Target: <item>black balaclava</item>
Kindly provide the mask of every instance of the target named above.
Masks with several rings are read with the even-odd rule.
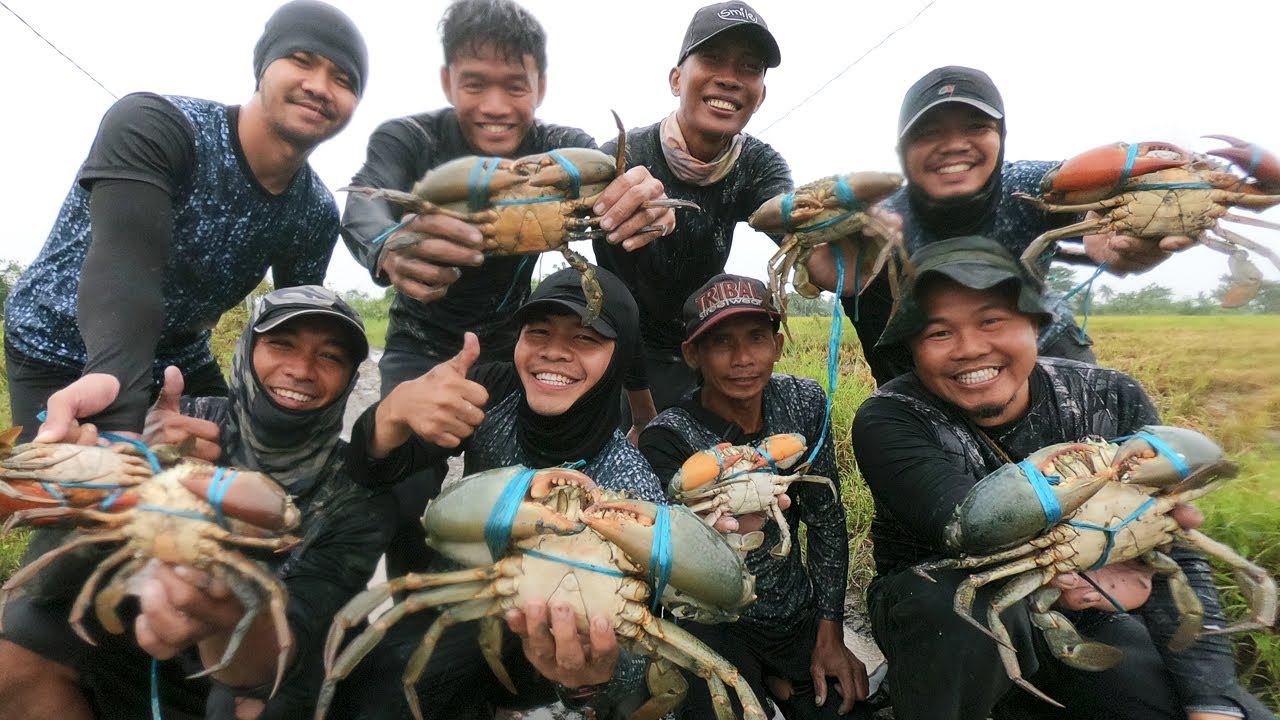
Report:
[[[333,292],[319,286],[298,286],[272,292],[258,302],[234,352],[228,385],[230,425],[223,437],[224,459],[232,465],[268,474],[294,495],[301,494],[313,484],[338,443],[347,399],[357,383],[359,364],[367,357],[368,346],[359,314]],[[301,411],[282,408],[273,401],[253,369],[253,348],[258,335],[303,315],[336,317],[346,322],[342,325],[350,334],[343,339],[354,365],[348,385],[341,395],[328,405],[315,410]]]
[[[532,319],[551,314],[573,314],[582,319],[582,324],[615,341],[612,357],[601,379],[560,416],[545,416],[535,413],[529,406],[521,386],[516,426],[517,440],[528,462],[536,467],[548,467],[578,460],[588,461],[603,449],[618,427],[620,416],[619,399],[626,367],[633,359],[639,345],[639,323],[637,306],[629,290],[615,275],[601,268],[594,268],[604,296],[600,317],[593,321],[587,321],[586,300],[580,284],[581,275],[573,268],[566,268],[542,280],[529,299],[515,314],[515,320],[522,326]]]
[[[978,70],[957,65],[934,69],[921,78],[907,91],[900,111],[898,153],[907,181],[906,189],[909,205],[927,232],[942,238],[982,233],[984,222],[994,218],[994,210],[1001,196],[1006,127],[1002,98],[989,76]],[[906,165],[906,140],[912,126],[934,107],[951,101],[971,105],[999,122],[1000,146],[994,170],[981,189],[971,195],[942,199],[932,199],[911,181]]]
[[[353,91],[357,98],[361,97],[367,80],[368,58],[366,46],[362,36],[350,18],[332,6],[317,0],[294,0],[278,8],[267,22],[262,35],[255,45],[253,60],[255,79],[260,80],[267,66],[274,61],[291,55],[296,52],[310,52],[325,57],[340,68],[349,76]]]

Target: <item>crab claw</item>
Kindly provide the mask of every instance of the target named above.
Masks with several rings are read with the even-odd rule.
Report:
[[[1256,144],[1225,135],[1206,135],[1205,137],[1229,143],[1233,147],[1210,150],[1207,153],[1227,160],[1243,170],[1248,176],[1253,177],[1264,185],[1271,186],[1280,184],[1280,158]]]
[[[1088,150],[1064,161],[1046,173],[1041,182],[1041,190],[1045,200],[1051,202],[1089,202],[1106,196],[1130,178],[1186,164],[1191,155],[1175,145],[1161,142],[1143,142],[1137,144],[1117,143]]]
[[[1112,478],[1106,473],[1076,477],[1058,477],[1050,471],[1037,471],[1037,479],[1028,468],[1041,468],[1041,459],[1085,446],[1071,443],[1051,446],[1036,452],[1023,463],[1008,463],[989,474],[972,487],[955,511],[943,533],[949,547],[964,553],[985,553],[1027,541],[1076,510],[1101,489]]]
[[[1137,433],[1122,442],[1112,465],[1119,470],[1119,478],[1122,483],[1152,487],[1161,489],[1170,488],[1207,469],[1216,468],[1222,469],[1198,478],[1197,482],[1201,485],[1230,471],[1234,466],[1226,462],[1222,449],[1212,440],[1203,434],[1186,428],[1150,425],[1145,426]]]
[[[583,524],[576,518],[581,509],[595,497],[596,485],[589,477],[575,470],[555,468],[532,471],[532,477],[523,476],[527,468],[511,466],[470,475],[447,488],[428,504],[422,519],[424,528],[433,543],[473,543],[485,540],[486,526],[500,502],[505,502],[508,486],[515,482],[527,482],[527,488],[521,496],[509,521],[511,539],[521,539],[548,532],[567,534],[580,531]]]
[[[670,549],[668,582],[670,586],[703,603],[725,610],[736,610],[754,600],[754,577],[748,573],[741,555],[718,533],[688,508],[680,505],[663,505],[636,499],[601,500],[585,510],[581,519],[592,529],[619,547],[636,564],[649,567],[661,553],[654,551],[656,528],[659,512],[668,512],[670,535],[664,546]],[[665,543],[658,543],[660,551]]]
[[[1247,251],[1240,249],[1230,255],[1228,262],[1230,285],[1222,297],[1221,306],[1225,308],[1235,308],[1245,305],[1256,297],[1261,288],[1263,277],[1262,271],[1249,259]]]
[[[673,477],[669,485],[672,495],[681,495],[725,479],[727,473],[736,474],[775,468],[783,470],[789,469],[800,460],[807,448],[806,440],[802,434],[775,434],[765,438],[753,448],[722,443],[696,453],[688,458]]]

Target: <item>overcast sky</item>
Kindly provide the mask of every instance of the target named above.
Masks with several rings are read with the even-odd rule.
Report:
[[[1212,133],[1240,136],[1280,152],[1280,101],[1273,76],[1279,6],[1274,0],[1244,0],[1221,6],[1183,0],[1081,0],[1059,3],[1012,0],[926,0],[814,2],[807,0],[754,0],[781,45],[782,65],[767,74],[767,100],[747,128],[786,156],[798,183],[853,170],[899,170],[893,141],[898,110],[905,88],[934,66],[966,64],[988,71],[1004,95],[1008,120],[1007,159],[1058,159],[1112,141],[1164,140],[1202,151],[1220,144],[1199,136]],[[18,20],[25,20],[117,96],[142,90],[242,103],[252,94],[251,49],[276,2],[160,0],[0,0],[0,52],[6,71],[5,111],[0,112],[0,190],[5,218],[0,258],[28,264],[36,255],[104,113],[115,99]],[[690,16],[702,1],[578,2],[530,0],[524,3],[543,23],[549,34],[548,94],[538,116],[550,122],[582,127],[602,141],[613,135],[609,109],[616,109],[629,127],[654,123],[675,107],[666,82]],[[313,165],[330,188],[342,187],[362,163],[366,139],[379,121],[444,105],[438,78],[442,57],[437,28],[444,1],[341,0],[334,2],[353,18],[369,42],[371,67],[365,94],[351,126],[312,155]],[[1122,291],[1158,281],[1188,296],[1215,286],[1227,259],[1205,248],[1194,248],[1144,276],[1107,283]],[[730,271],[761,276],[774,245],[744,225],[737,232]],[[339,242],[326,284],[339,289],[376,289]],[[1280,233],[1242,227],[1248,235],[1280,249]],[[1280,271],[1258,259],[1267,277],[1280,280]],[[1280,210],[1263,215],[1280,223]]]

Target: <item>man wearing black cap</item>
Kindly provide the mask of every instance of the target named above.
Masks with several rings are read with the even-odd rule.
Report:
[[[798,546],[781,558],[770,554],[782,535],[775,521],[765,524],[763,544],[746,555],[747,568],[756,576],[756,600],[735,623],[712,625],[688,622],[683,626],[735,665],[745,676],[758,697],[774,699],[787,718],[833,718],[849,712],[868,693],[865,667],[843,644],[843,617],[848,561],[848,542],[845,507],[825,484],[798,483],[790,487],[791,504],[783,511],[794,537],[801,522],[807,527],[805,559]],[[692,454],[721,443],[752,445],[773,434],[799,433],[818,449],[807,474],[823,476],[840,485],[830,433],[826,427],[826,397],[821,387],[810,379],[772,373],[784,340],[778,329],[780,317],[763,282],[742,276],[722,274],[714,277],[685,300],[683,358],[701,380],[694,392],[659,414],[640,436],[640,449],[665,486]],[[685,718],[706,718],[715,715],[710,696],[701,683],[691,682],[688,699],[678,712]],[[838,699],[829,692],[831,678],[839,685]]]
[[[620,388],[627,361],[632,357],[639,340],[636,305],[623,284],[607,270],[597,270],[604,298],[599,318],[590,319],[578,272],[568,267],[544,279],[514,315],[513,323],[518,333],[513,362],[477,363],[482,350],[474,333],[466,334],[461,352],[424,375],[402,383],[362,415],[352,431],[352,448],[366,451],[351,459],[356,481],[375,487],[392,485],[447,456],[463,453],[465,475],[516,464],[539,468],[583,461],[580,470],[608,490],[625,490],[633,497],[660,502],[662,493],[649,465],[618,429]],[[620,660],[611,624],[593,622],[589,639],[579,643],[572,607],[558,603],[531,607],[511,625],[525,640],[524,658],[513,652],[517,642],[502,643],[517,692],[513,697],[494,676],[481,654],[474,622],[445,631],[416,689],[425,718],[491,717],[492,707],[529,707],[561,699],[579,706],[602,707],[630,697],[642,680],[645,662],[624,654]],[[407,718],[401,679],[405,665],[438,613],[424,610],[400,620],[339,691],[334,707],[337,717]],[[457,565],[420,545],[414,562],[433,572],[457,569]],[[428,499],[440,492],[441,477],[425,491]],[[552,639],[573,638],[562,647]]]
[[[669,197],[697,202],[702,212],[683,213],[674,232],[630,253],[600,240],[593,244],[598,263],[616,273],[634,293],[640,310],[643,362],[628,374],[627,386],[636,432],[658,411],[674,404],[695,385],[695,377],[680,355],[684,334],[680,304],[700,286],[725,269],[735,225],[746,220],[764,201],[793,188],[788,163],[769,145],[742,132],[765,98],[765,73],[780,64],[780,47],[762,17],[746,3],[733,0],[703,7],[694,13],[669,76],[671,93],[679,98],[677,109],[660,122],[628,131],[627,164],[645,167],[662,182]],[[609,142],[602,149],[613,153],[616,143]]]
[[[132,626],[132,635],[110,635],[89,612],[85,624],[96,644],[90,645],[73,633],[67,621],[73,599],[94,565],[86,564],[77,576],[58,570],[67,581],[62,588],[43,577],[53,566],[30,582],[42,584],[37,592],[19,595],[7,602],[0,659],[0,716],[29,718],[142,717],[150,715],[151,656],[157,658],[155,698],[165,718],[309,718],[324,676],[321,648],[334,614],[368,583],[391,531],[379,518],[379,504],[391,500],[353,483],[342,467],[347,447],[339,438],[347,398],[357,383],[357,368],[369,349],[360,316],[334,293],[316,285],[277,290],[259,301],[233,355],[229,398],[180,398],[183,380],[177,368],[169,368],[163,393],[148,415],[146,443],[180,442],[193,432],[213,448],[204,457],[223,465],[266,473],[286,490],[302,514],[298,534],[307,540],[287,552],[257,558],[268,562],[288,592],[288,629],[293,642],[280,688],[270,700],[281,649],[267,611],[249,628],[232,663],[208,678],[186,679],[220,659],[246,609],[226,585],[197,569],[154,562],[130,581],[138,604],[122,603],[121,611]]]
[[[905,346],[914,360],[914,370],[881,386],[856,412],[852,434],[856,461],[876,500],[872,532],[877,574],[867,591],[875,638],[888,659],[890,696],[899,720],[965,718],[1012,717],[1216,719],[1274,717],[1236,683],[1230,643],[1224,636],[1205,636],[1179,654],[1166,649],[1179,616],[1164,578],[1127,583],[1129,614],[1103,611],[1108,606],[1081,593],[1071,620],[1090,639],[1120,648],[1124,657],[1115,668],[1097,673],[1072,669],[1050,654],[1039,631],[1033,630],[1025,600],[1002,615],[1013,637],[1023,676],[1067,708],[1061,713],[1011,685],[993,641],[955,614],[952,601],[963,571],[933,571],[934,584],[912,572],[913,565],[950,555],[943,539],[943,528],[970,488],[984,476],[1045,446],[1096,436],[1115,438],[1160,421],[1151,400],[1136,382],[1120,372],[1065,359],[1036,356],[1037,328],[1052,318],[1039,285],[1003,246],[987,238],[968,236],[931,243],[911,256],[917,272],[880,338],[881,346]],[[1173,553],[1204,606],[1206,626],[1226,625],[1207,562],[1197,553],[1177,549]],[[1090,574],[1124,585],[1137,571],[1120,564]],[[984,607],[997,587],[981,588],[975,606]]]
[[[360,33],[344,14],[318,0],[293,0],[272,14],[253,52],[256,92],[242,107],[200,99],[140,93],[124,97],[109,110],[42,251],[14,287],[5,308],[5,345],[13,421],[35,434],[37,413],[48,403],[48,422],[41,440],[60,441],[73,418],[91,416],[105,430],[140,432],[150,396],[168,364],[181,368],[193,395],[224,395],[227,389],[209,348],[209,329],[260,282],[268,268],[277,287],[321,282],[338,233],[336,202],[307,162],[308,154],[347,125],[368,79],[366,49]]]
[[[887,201],[886,206],[901,216],[903,235],[909,253],[948,237],[979,233],[994,239],[1018,257],[1040,233],[1083,219],[1073,214],[1048,214],[1013,196],[1017,192],[1039,195],[1039,181],[1055,163],[1040,161],[1004,161],[1006,126],[1003,101],[998,89],[985,73],[968,67],[948,66],[929,71],[907,90],[900,111],[897,148],[907,182],[905,188]],[[877,278],[858,298],[846,296],[842,303],[853,320],[874,377],[881,384],[910,369],[910,357],[901,349],[875,346],[893,305],[887,275]],[[1084,238],[1086,253],[1059,256],[1096,265],[1107,261],[1110,272],[1121,274],[1148,269],[1168,254],[1147,242],[1119,235],[1097,235]],[[1046,302],[1054,318],[1041,326],[1039,346],[1042,355],[1093,362],[1094,354],[1066,304],[1052,297]],[[834,287],[834,274],[829,253],[817,252],[808,267],[823,287]],[[1160,246],[1169,250],[1183,249],[1191,239],[1178,237],[1164,239]],[[1041,257],[1042,269],[1047,272],[1053,253]]]

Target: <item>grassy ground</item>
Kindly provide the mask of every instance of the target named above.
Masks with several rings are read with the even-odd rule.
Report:
[[[1280,417],[1280,316],[1186,317],[1101,317],[1092,318],[1089,325],[1100,362],[1132,374],[1150,391],[1166,423],[1199,429],[1217,440],[1241,466],[1240,478],[1197,503],[1206,513],[1205,531],[1276,574],[1280,574]],[[861,588],[872,576],[868,539],[872,507],[870,497],[854,465],[848,434],[855,409],[875,387],[847,319],[840,349],[839,379],[833,405],[834,437],[844,485],[842,491],[849,509],[851,580]],[[1280,635],[1258,633],[1237,636],[1236,646],[1242,674],[1274,707],[1280,704]],[[815,378],[826,386],[826,354],[829,319],[797,318],[790,320],[794,341],[789,343],[777,370]],[[245,320],[243,308],[236,308],[215,331],[215,353],[226,363]],[[0,580],[13,571],[26,539],[21,536],[0,540]],[[1240,613],[1244,602],[1228,575],[1220,577],[1224,598],[1232,612]],[[0,371],[0,427],[8,426],[8,391]],[[375,319],[368,328],[372,343],[381,346],[386,320]]]

